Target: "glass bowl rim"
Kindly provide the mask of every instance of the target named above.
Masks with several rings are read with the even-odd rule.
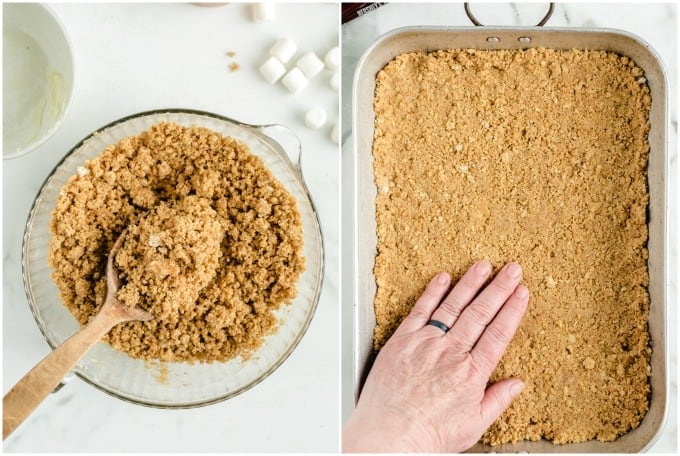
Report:
[[[211,399],[173,404],[163,403],[128,397],[112,391],[81,373],[77,364],[68,376],[55,388],[56,392],[66,383],[73,374],[89,384],[111,396],[129,403],[160,409],[190,409],[215,404],[236,396],[252,388],[263,381],[281,366],[297,347],[307,331],[316,312],[324,280],[325,256],[324,242],[318,213],[301,171],[301,147],[298,137],[287,127],[277,124],[255,125],[246,123],[218,114],[202,110],[183,108],[168,108],[143,111],[119,118],[93,131],[73,146],[55,165],[43,181],[31,205],[26,221],[22,238],[22,252],[21,261],[22,280],[30,311],[43,337],[53,351],[58,346],[50,340],[38,314],[32,295],[27,263],[28,243],[29,233],[38,203],[46,190],[47,185],[57,171],[69,157],[94,136],[110,128],[136,118],[166,113],[204,116],[223,121],[248,130],[270,145],[281,158],[300,184],[308,201],[313,215],[312,220],[318,242],[319,267],[315,281],[316,285],[312,299],[309,314],[300,330],[284,353],[267,369],[245,386]],[[281,144],[261,130],[278,125],[288,130],[294,136],[299,148],[297,164],[293,163]]]

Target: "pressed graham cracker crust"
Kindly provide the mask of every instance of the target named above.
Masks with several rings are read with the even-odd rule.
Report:
[[[297,295],[297,281],[304,268],[302,227],[296,201],[245,144],[202,127],[186,127],[171,123],[159,123],[137,136],[127,138],[105,149],[101,155],[86,163],[62,188],[50,224],[51,239],[48,259],[63,302],[82,325],[99,311],[105,295],[105,269],[107,255],[115,240],[126,228],[123,244],[115,259],[122,283],[117,298],[131,306],[137,305],[155,315],[151,321],[123,323],[113,328],[105,338],[112,346],[137,358],[167,361],[223,361],[239,356],[248,357],[278,325],[274,312]]]
[[[456,281],[475,260],[487,258],[497,269],[510,260],[521,263],[531,299],[525,318],[490,381],[515,376],[525,381],[526,389],[484,435],[482,441],[491,445],[544,438],[558,444],[591,440],[610,441],[638,426],[648,410],[650,364],[646,210],[649,199],[646,178],[651,97],[642,70],[627,57],[604,51],[532,49],[513,51],[448,50],[397,55],[377,76],[375,98],[374,175],[377,188],[376,211],[378,241],[375,274],[377,280],[375,350],[380,348],[409,311],[431,277],[445,269]]]

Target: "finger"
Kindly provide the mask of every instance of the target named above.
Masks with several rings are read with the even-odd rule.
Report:
[[[521,279],[522,269],[518,263],[513,262],[505,265],[492,281],[465,309],[447,335],[451,340],[452,348],[458,352],[463,353],[469,352],[476,343],[488,324],[492,321],[498,311],[514,291]]]
[[[456,284],[451,291],[436,309],[431,318],[440,321],[449,327],[452,327],[456,320],[464,309],[476,295],[484,284],[491,271],[491,266],[488,261],[483,260],[474,264],[463,276]],[[422,330],[442,335],[446,334],[439,328],[432,326],[428,326]]]
[[[515,379],[506,379],[495,383],[486,389],[481,405],[482,427],[486,429],[509,407],[512,402],[524,389],[524,384],[521,380]]]
[[[494,319],[487,327],[471,352],[473,362],[484,378],[490,376],[503,355],[507,346],[514,335],[527,308],[529,300],[529,290],[523,285],[519,285],[511,296],[503,306]]]
[[[430,319],[432,314],[437,306],[443,298],[448,290],[450,282],[450,278],[449,274],[445,272],[441,272],[434,277],[429,283],[409,314],[395,331],[395,335],[414,332],[422,328]]]

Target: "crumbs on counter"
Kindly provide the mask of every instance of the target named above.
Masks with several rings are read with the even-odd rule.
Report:
[[[229,70],[231,73],[236,72],[241,68],[240,64],[233,60],[237,54],[234,50],[230,50],[226,52],[226,56],[231,60],[228,66]]]

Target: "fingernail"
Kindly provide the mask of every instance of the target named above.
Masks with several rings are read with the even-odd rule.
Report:
[[[481,277],[484,277],[490,274],[491,270],[491,266],[489,262],[488,262],[484,260],[479,262],[474,266],[474,270],[477,275]]]
[[[509,275],[513,278],[517,278],[521,276],[522,272],[522,269],[520,265],[516,263],[509,263],[507,267],[507,271]]]
[[[525,386],[523,382],[518,380],[518,381],[513,382],[511,386],[510,387],[510,391],[513,396],[516,396],[520,394],[525,388]]]
[[[437,281],[440,285],[444,285],[448,283],[449,279],[448,273],[442,272],[437,275]]]
[[[528,288],[523,285],[519,285],[516,290],[516,296],[523,299],[529,296],[529,292]]]

